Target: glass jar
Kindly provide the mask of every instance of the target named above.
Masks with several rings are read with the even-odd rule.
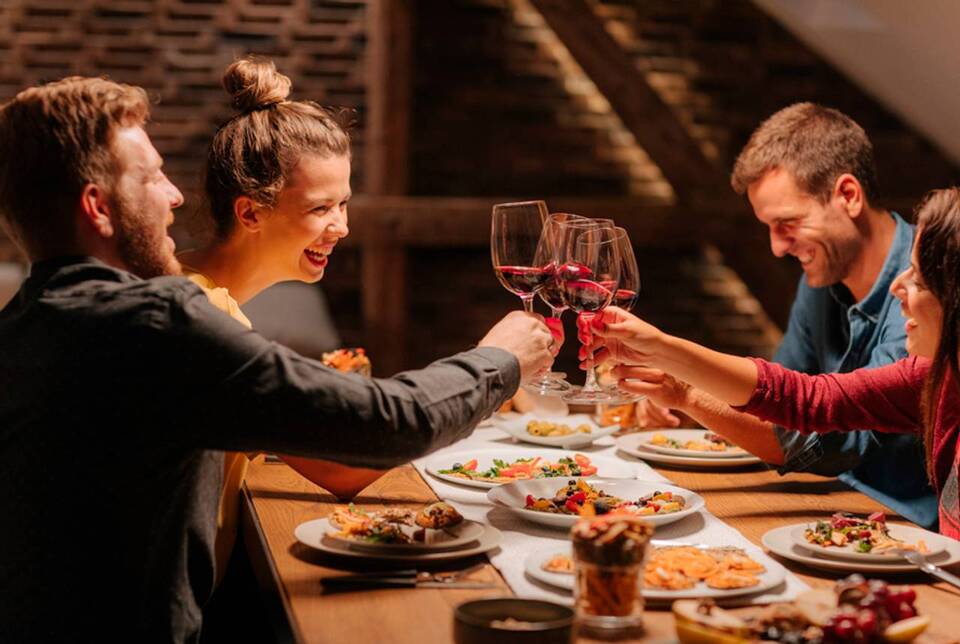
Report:
[[[575,576],[575,608],[578,620],[583,627],[602,630],[636,629],[642,626],[643,603],[642,589],[646,548],[653,531],[652,526],[638,517],[604,516],[581,519],[572,530]]]
[[[642,626],[642,615],[644,606],[642,594],[643,563],[628,565],[605,566],[575,559],[575,609],[578,621],[583,625],[595,628],[606,629],[634,628]]]

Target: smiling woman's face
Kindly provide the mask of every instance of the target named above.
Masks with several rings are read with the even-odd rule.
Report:
[[[274,207],[266,214],[260,234],[260,239],[263,267],[274,275],[275,281],[296,280],[315,283],[322,278],[330,255],[337,243],[349,233],[347,211],[347,205],[351,197],[350,178],[350,158],[346,156],[322,157],[308,154],[303,156],[290,173]]]
[[[907,336],[906,347],[908,354],[933,358],[941,338],[943,310],[941,303],[925,285],[918,268],[917,245],[915,241],[911,256],[911,266],[897,277],[891,286],[891,293],[901,301],[901,309],[906,320],[905,328]],[[917,232],[917,240],[923,235],[922,229]]]

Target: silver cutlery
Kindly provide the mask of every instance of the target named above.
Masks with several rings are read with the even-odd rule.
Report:
[[[322,578],[320,582],[325,591],[330,592],[384,588],[446,588],[471,589],[498,588],[496,583],[465,580],[463,579],[471,573],[483,567],[485,564],[478,564],[464,570],[451,573],[434,573],[419,571],[415,569],[369,572]]]
[[[960,588],[960,577],[946,571],[934,564],[927,561],[924,555],[918,551],[912,550],[899,549],[895,551],[909,562],[917,566],[920,570]]]

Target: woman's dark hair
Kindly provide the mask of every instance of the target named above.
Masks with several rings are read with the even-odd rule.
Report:
[[[943,309],[941,333],[930,372],[923,389],[922,404],[924,427],[923,435],[928,475],[932,482],[935,478],[933,455],[933,431],[938,405],[948,387],[957,388],[960,383],[960,366],[957,361],[960,347],[960,187],[931,191],[916,209],[918,231],[917,244],[918,267],[923,284],[939,301]]]
[[[250,57],[245,57],[232,63],[223,74],[223,85],[232,98],[232,105],[241,112],[221,126],[214,136],[208,155],[205,182],[205,190],[215,224],[217,237],[222,239],[229,235],[235,223],[233,205],[238,196],[247,196],[263,207],[273,206],[290,172],[304,154],[313,154],[323,157],[350,156],[350,139],[341,115],[310,101],[287,101],[291,85],[290,79],[277,71],[272,61]]]

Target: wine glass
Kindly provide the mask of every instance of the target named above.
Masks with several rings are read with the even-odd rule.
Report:
[[[495,274],[504,287],[521,298],[524,310],[529,313],[533,313],[533,299],[538,289],[542,287],[547,275],[543,266],[538,266],[535,262],[536,251],[548,212],[544,201],[513,202],[493,206],[491,236],[491,255]]]
[[[616,237],[620,260],[620,276],[618,288],[613,297],[612,304],[625,310],[632,311],[637,299],[641,285],[638,267],[632,245],[626,230],[621,227],[616,227]]]
[[[550,214],[545,222],[534,260],[534,266],[543,267],[545,272],[545,281],[537,292],[541,299],[550,309],[552,318],[560,322],[562,313],[568,308],[562,297],[562,284],[556,271],[559,264],[559,250],[563,245],[563,240],[569,229],[566,224],[573,226],[594,225],[593,220],[582,216],[565,213]],[[572,386],[564,379],[565,374],[561,372],[546,371],[524,387],[541,395],[556,395],[570,390]]]
[[[626,230],[621,227],[615,227],[615,238],[619,253],[620,267],[620,274],[618,286],[610,304],[628,311],[632,310],[636,302],[640,288],[640,281],[639,272],[633,248]],[[636,402],[643,399],[644,395],[621,392],[614,384],[605,388],[616,398],[606,404],[614,406]]]
[[[569,308],[577,312],[582,318],[595,315],[609,305],[619,287],[620,263],[616,229],[611,222],[596,222],[591,226],[575,226],[573,232],[565,238],[558,270],[563,286],[563,299]],[[572,391],[562,396],[563,400],[577,404],[589,404],[619,399],[620,395],[603,389],[597,384],[595,366],[588,370],[585,385],[578,391]]]

